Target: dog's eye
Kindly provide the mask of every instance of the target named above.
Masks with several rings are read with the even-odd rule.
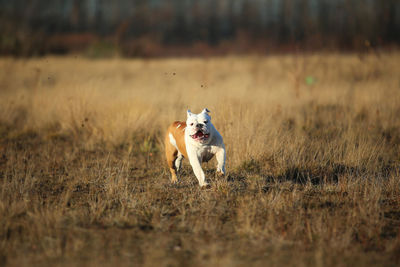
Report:
[[[190,126],[193,126],[193,123],[191,123]]]
[[[205,124],[209,122],[207,120],[203,122],[205,123]]]

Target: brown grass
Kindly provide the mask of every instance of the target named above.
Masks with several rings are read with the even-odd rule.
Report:
[[[263,266],[267,265],[324,266],[397,266],[400,261],[400,53],[385,53],[380,55],[324,54],[303,56],[239,57],[196,59],[132,60],[117,59],[93,61],[74,57],[21,60],[4,58],[0,60],[0,235],[0,264],[12,266],[97,265],[113,266],[130,265],[159,266]],[[201,190],[188,164],[184,166],[179,185],[171,185],[163,156],[162,134],[171,121],[185,118],[185,109],[190,108],[195,112],[205,107],[211,110],[214,123],[224,137],[227,149],[227,178],[214,179],[214,162],[205,165],[206,174],[213,184],[210,190]]]

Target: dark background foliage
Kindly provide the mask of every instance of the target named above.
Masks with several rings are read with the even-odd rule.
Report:
[[[49,53],[64,53],[82,50],[101,55],[118,53],[127,56],[154,56],[198,54],[218,54],[252,52],[266,53],[299,50],[358,50],[394,46],[400,42],[400,2],[395,0],[372,0],[368,1],[356,0],[230,0],[120,0],[116,1],[96,0],[32,0],[28,1],[16,0],[0,0],[0,50],[1,54],[28,55],[37,55]]]

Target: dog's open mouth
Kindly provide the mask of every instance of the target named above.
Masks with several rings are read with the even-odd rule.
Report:
[[[209,136],[209,134],[206,134],[204,133],[200,130],[195,133],[196,134],[191,135],[192,138],[199,141],[207,139]]]

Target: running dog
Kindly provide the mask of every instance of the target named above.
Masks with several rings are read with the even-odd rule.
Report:
[[[201,162],[208,162],[215,154],[217,161],[217,174],[222,176],[225,175],[225,165],[226,155],[224,142],[222,137],[211,122],[210,112],[206,107],[201,113],[195,114],[188,110],[186,122],[176,121],[169,126],[165,138],[165,150],[167,161],[171,174],[171,181],[174,183],[178,182],[177,173],[180,169],[183,158],[188,158],[194,173],[201,187],[209,185],[208,184],[205,179],[205,175],[201,167]]]

